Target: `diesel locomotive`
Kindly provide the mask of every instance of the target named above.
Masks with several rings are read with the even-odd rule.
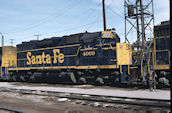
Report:
[[[134,60],[138,55],[133,55],[134,51],[131,44],[125,43],[121,43],[119,37],[115,31],[109,30],[108,31],[94,32],[87,32],[81,33],[60,37],[54,37],[41,40],[32,40],[27,42],[23,42],[15,47],[8,46],[0,48],[1,66],[1,79],[5,80],[18,81],[35,81],[52,82],[59,83],[63,82],[74,83],[113,84],[125,83],[132,84],[140,84],[143,80],[142,71],[142,65],[140,64],[135,65]],[[156,82],[164,84],[169,86],[169,66],[170,62],[169,39],[169,26],[170,26],[168,22],[162,22],[161,25],[155,26],[155,36],[153,45],[151,51],[150,51],[153,57],[151,59],[153,63],[149,63],[151,68],[156,74]],[[147,75],[148,77],[150,73],[148,71]],[[149,77],[146,79],[149,80]]]
[[[161,24],[154,27],[155,36],[154,41],[154,71],[155,69],[157,76],[158,74],[158,82],[166,85],[169,85],[170,73],[170,55],[171,57],[170,48],[170,21],[165,21],[161,22]]]
[[[116,83],[120,83],[118,82],[124,83],[128,82],[131,68],[132,68],[132,52],[131,45],[126,43],[120,43],[120,38],[115,32],[111,31],[105,31],[101,32],[96,32],[92,33],[88,32],[75,34],[67,36],[59,37],[53,37],[48,39],[40,40],[32,40],[28,42],[22,42],[22,44],[17,45],[17,49],[10,49],[11,47],[7,47],[9,50],[9,54],[6,54],[7,50],[3,46],[2,58],[4,53],[5,54],[8,56],[4,56],[7,60],[7,65],[1,65],[1,78],[8,80],[19,81],[30,81],[28,80],[34,81],[38,80],[49,81],[54,81],[58,82],[65,81],[77,83],[98,83],[103,84]],[[10,60],[12,60],[10,54],[14,53],[13,55],[15,63],[11,66]]]

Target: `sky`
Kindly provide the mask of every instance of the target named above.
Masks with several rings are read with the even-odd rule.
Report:
[[[5,45],[11,45],[11,39],[14,39],[13,44],[14,45],[22,43],[24,41],[35,40],[38,38],[34,35],[40,35],[39,39],[49,38],[51,37],[67,35],[88,31],[88,32],[103,31],[102,8],[101,0],[0,0],[0,33],[4,34],[5,41]],[[107,28],[115,28],[118,35],[124,42],[124,0],[105,0],[106,6],[106,12]],[[163,21],[169,20],[169,0],[154,0],[155,24],[156,25]],[[150,1],[146,0],[144,1]]]

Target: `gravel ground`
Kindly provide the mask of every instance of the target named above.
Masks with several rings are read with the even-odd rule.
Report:
[[[14,109],[22,111],[29,113],[168,113],[166,109],[153,108],[149,107],[131,106],[122,105],[116,104],[100,103],[96,102],[90,102],[78,100],[70,100],[66,98],[50,97],[46,96],[32,95],[27,95],[15,93],[5,92],[0,92],[0,107],[5,107]]]
[[[113,108],[93,107],[87,106],[86,105],[74,104],[67,102],[62,101],[51,103],[50,100],[47,100],[47,102],[40,102],[40,100],[39,99],[35,101],[36,100],[26,99],[21,99],[12,97],[0,96],[1,102],[0,101],[0,106],[5,107],[11,108],[27,112],[28,113],[127,113],[128,110],[123,109],[122,112],[120,108],[113,109]]]
[[[26,94],[17,93],[5,92],[0,91],[0,107],[2,107],[14,109],[28,113],[168,113],[169,111],[168,109],[147,107],[139,106],[135,106],[118,104],[114,104],[95,102],[86,101],[78,100],[70,100],[70,99],[51,96],[30,95]],[[152,97],[160,97],[164,99],[169,99],[170,91],[168,90],[158,90],[153,92],[147,91],[149,90],[137,89],[130,89],[116,88],[105,86],[101,87],[97,87],[90,85],[64,85],[50,84],[52,85],[46,84],[40,84],[18,83],[14,83],[0,82],[0,88],[25,89],[30,90],[34,90],[38,91],[39,90],[63,92],[76,92],[83,91],[80,93],[91,93],[102,94],[102,90],[104,90],[103,93],[109,95],[124,96],[128,93],[127,97],[128,96],[140,96],[138,95],[147,96],[145,95]],[[5,113],[5,112],[0,110],[0,113]]]

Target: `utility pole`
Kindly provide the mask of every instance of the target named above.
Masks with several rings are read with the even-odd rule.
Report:
[[[42,35],[39,34],[35,34],[37,35],[33,35],[37,37],[37,40],[39,40],[39,37]]]
[[[15,39],[10,39],[11,41],[10,40],[11,46],[13,46],[14,40]]]
[[[1,37],[2,35],[1,39],[2,47],[4,46],[4,37],[2,33],[0,32]]]
[[[105,8],[105,0],[102,0],[102,4],[103,14],[103,21],[104,27],[104,31],[106,31],[106,21]]]

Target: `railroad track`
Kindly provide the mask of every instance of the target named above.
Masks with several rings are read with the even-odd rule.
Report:
[[[4,107],[0,107],[0,113],[27,113],[22,111],[21,111],[9,108]]]
[[[130,105],[143,106],[150,107],[163,108],[170,109],[170,100],[155,99],[139,98],[126,97],[110,96],[91,95],[85,94],[67,93],[62,93],[50,91],[36,90],[17,89],[10,88],[0,88],[0,92],[6,92],[17,93],[25,95],[32,95],[45,96],[52,97],[65,98],[73,100],[80,100],[94,102],[110,103],[115,104],[121,104]]]

